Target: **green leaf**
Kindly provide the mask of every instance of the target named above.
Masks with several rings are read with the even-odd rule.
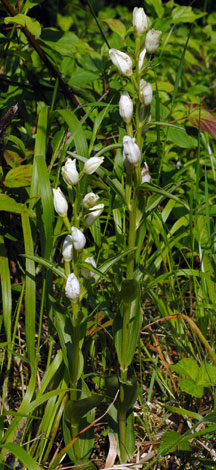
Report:
[[[4,239],[2,235],[0,235],[0,273],[1,287],[2,297],[3,311],[4,325],[7,337],[8,346],[10,347],[11,337],[11,320],[12,306],[11,285],[9,265],[9,261],[7,255],[4,243]]]
[[[0,448],[3,448],[13,454],[17,459],[21,461],[28,470],[41,470],[41,468],[29,454],[28,452],[19,445],[14,443],[7,443],[3,444],[0,444]]]
[[[81,124],[73,112],[73,111],[64,109],[66,110],[60,110],[58,111],[65,121],[70,129],[72,136],[70,137],[74,139],[75,146],[78,154],[86,158],[88,158],[88,146],[86,138]]]
[[[31,182],[32,174],[32,170],[33,168],[31,164],[26,164],[28,165],[21,165],[10,170],[7,174],[4,180],[4,185],[7,187],[13,188],[30,186]]]
[[[24,205],[20,203],[18,203],[12,198],[5,194],[0,194],[0,211],[4,211],[9,212],[21,214],[24,209]]]
[[[37,38],[40,36],[41,32],[41,28],[40,23],[32,18],[31,18],[26,15],[20,13],[12,17],[8,17],[4,18],[4,23],[7,24],[15,24],[20,25],[27,28],[31,33],[31,34]]]
[[[50,186],[49,175],[46,163],[47,130],[48,118],[48,107],[44,106],[39,113],[35,146],[34,165],[33,172],[37,173],[36,174],[37,180],[37,184],[41,198],[42,209],[41,218],[43,228],[41,227],[41,239],[43,243],[43,254],[47,259],[51,254],[53,242],[53,234],[54,212],[53,196],[52,191]]]
[[[85,431],[79,439],[79,447],[80,459],[83,460],[87,459],[91,452],[94,445],[94,428],[92,427]],[[63,426],[63,430],[64,440],[66,445],[71,441],[73,437],[72,432],[72,425],[66,420],[64,415]],[[83,429],[87,426],[94,421],[95,413],[94,409],[92,409],[86,414],[88,415],[81,418],[79,425],[79,431]],[[78,389],[82,391],[78,393],[78,401],[89,397],[90,393],[88,387],[83,380],[78,382]],[[67,452],[72,461],[77,463],[77,459],[75,455],[74,449],[72,446]]]
[[[178,6],[172,10],[172,22],[176,24],[181,23],[192,23],[196,21],[197,19],[202,17],[206,15],[206,13],[203,13],[195,14],[191,6]]]
[[[181,129],[179,128],[170,127],[168,128],[167,139],[172,142],[176,145],[183,148],[190,148],[195,147],[197,146],[197,142],[195,138],[188,135],[185,129],[183,128]]]
[[[87,85],[91,83],[100,78],[100,76],[94,72],[87,71],[83,70],[83,71],[76,72],[72,74],[71,78],[68,80],[68,84],[73,87],[73,86],[77,86],[79,87]]]
[[[177,432],[173,431],[167,431],[169,432],[165,432],[162,436],[160,447],[160,452],[163,456],[168,454],[177,450],[187,451],[190,450],[190,447],[187,439],[183,440],[183,436],[180,436]]]
[[[120,365],[124,363],[124,367],[128,367],[131,363],[133,359],[141,326],[142,320],[142,316],[140,306],[140,300],[138,295],[135,300],[131,303],[130,314],[129,330],[128,334],[129,340],[127,352],[127,358],[122,358],[122,348],[123,326],[123,319],[122,306],[118,311],[116,315],[113,323],[113,327],[114,341],[117,354]]]
[[[83,416],[89,412],[91,410],[97,406],[101,404],[102,399],[103,398],[95,395],[92,395],[85,398],[78,400],[68,400],[65,407],[64,411],[65,415],[65,419],[74,425],[78,425]]]
[[[119,35],[123,38],[125,37],[127,31],[125,26],[120,20],[112,18],[104,18],[99,20],[102,21],[106,23],[110,28],[111,30]]]
[[[23,256],[32,260],[40,264],[48,269],[52,270],[52,272],[53,272],[64,279],[65,280],[67,280],[67,277],[63,269],[59,267],[57,269],[53,263],[48,260],[41,257],[36,256],[29,254],[23,254],[19,256]]]
[[[26,339],[28,356],[30,361],[31,367],[34,368],[35,366],[35,325],[36,303],[36,291],[35,268],[35,264],[33,260],[26,258],[26,269],[25,292],[25,323]],[[34,243],[32,235],[32,231],[29,218],[27,211],[22,211],[22,224],[24,241],[25,249],[25,253],[29,253],[30,255],[34,253]]]
[[[173,187],[174,188],[169,188],[169,191],[166,190],[158,186],[152,184],[146,183],[144,183],[144,184],[138,187],[137,189],[144,191],[149,191],[155,193],[159,195],[159,197],[153,198],[155,197],[150,197],[148,202],[147,203],[146,212],[150,213],[160,202],[164,197],[167,198],[172,199],[182,205],[188,210],[189,210],[189,206],[183,201],[178,197],[171,193],[170,191],[176,189]]]
[[[173,370],[179,374],[179,375],[188,376],[195,381],[198,374],[199,368],[195,360],[191,358],[183,358],[185,359],[181,359],[177,364],[173,365],[170,366],[171,370]]]
[[[187,378],[189,379],[184,379],[180,381],[179,380],[179,385],[182,391],[187,393],[195,397],[200,398],[203,396],[204,391],[204,387],[200,385],[195,381],[191,380],[193,379]]]
[[[151,14],[160,18],[162,18],[164,13],[164,8],[162,4],[162,0],[145,0],[146,5],[148,6],[151,12]]]

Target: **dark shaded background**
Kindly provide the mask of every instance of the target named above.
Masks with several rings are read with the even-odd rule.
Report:
[[[41,23],[45,26],[56,26],[56,17],[57,13],[69,15],[73,12],[74,14],[74,9],[80,8],[89,9],[88,2],[85,0],[77,0],[73,1],[69,0],[60,0],[56,1],[50,0],[46,0],[36,7],[33,8],[30,13],[30,16],[35,17]],[[115,7],[119,5],[125,6],[132,10],[136,6],[145,8],[145,0],[119,0],[115,1],[105,0],[91,0],[91,3],[96,13],[97,13],[102,9],[106,7]],[[193,0],[189,2],[186,0],[179,0],[175,1],[175,5],[187,6],[191,6],[199,9],[206,12],[211,13],[216,10],[216,0]],[[163,4],[166,4],[166,1],[163,1]],[[147,14],[149,10],[146,8]]]

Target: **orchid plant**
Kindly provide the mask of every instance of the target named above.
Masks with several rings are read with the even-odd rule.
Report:
[[[122,271],[122,281],[119,293],[120,300],[113,324],[113,330],[114,342],[119,364],[119,376],[109,377],[105,383],[105,388],[109,389],[111,379],[114,394],[119,391],[119,395],[115,402],[115,409],[117,414],[119,453],[121,463],[126,463],[130,455],[131,444],[127,443],[127,428],[133,421],[132,407],[137,395],[137,382],[131,368],[139,334],[142,318],[140,303],[140,287],[136,269],[137,249],[137,235],[141,224],[144,207],[143,189],[146,182],[150,182],[151,178],[147,164],[142,157],[143,141],[144,135],[143,130],[150,119],[150,108],[152,100],[152,85],[143,78],[146,70],[146,55],[154,53],[158,48],[161,31],[148,30],[148,20],[143,8],[134,8],[133,15],[133,25],[135,37],[135,68],[130,56],[124,52],[114,49],[109,49],[109,55],[111,60],[118,72],[131,81],[134,89],[133,98],[125,91],[121,94],[119,104],[119,113],[126,126],[126,134],[123,138],[123,161],[126,172],[125,181],[125,198],[128,217],[127,254],[126,271]],[[86,244],[86,239],[83,230],[92,225],[101,214],[104,209],[104,203],[98,203],[99,196],[92,192],[86,194],[83,199],[82,210],[78,210],[78,201],[80,197],[80,183],[83,176],[95,173],[103,162],[103,157],[94,156],[86,160],[83,169],[79,174],[76,168],[76,161],[68,158],[62,169],[62,176],[68,188],[70,197],[72,186],[74,190],[72,225],[67,216],[68,208],[68,203],[60,188],[54,189],[54,206],[57,213],[63,220],[68,233],[64,241],[62,252],[65,265],[65,273],[67,277],[65,293],[71,304],[71,318],[73,345],[70,401],[68,407],[72,406],[78,399],[78,383],[83,369],[81,325],[82,321],[82,309],[81,305],[84,287],[83,278],[88,281],[93,276],[96,265],[94,258],[90,256],[85,257],[88,268],[82,266],[81,257]],[[78,439],[74,444],[75,458],[76,462],[83,458]],[[79,431],[78,423],[72,420],[71,435],[74,439]],[[142,35],[145,34],[145,47],[141,51]],[[83,217],[83,210],[88,211]]]

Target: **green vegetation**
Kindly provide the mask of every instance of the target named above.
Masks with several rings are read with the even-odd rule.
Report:
[[[125,6],[114,7],[89,1],[86,7],[77,0],[66,2],[64,8],[39,0],[1,0],[0,58],[1,104],[0,129],[1,162],[0,171],[0,267],[1,289],[0,337],[1,367],[0,469],[21,467],[29,470],[71,468],[84,469],[132,467],[135,460],[143,469],[174,468],[215,468],[216,399],[215,252],[216,241],[215,220],[216,149],[215,76],[216,12],[210,12],[211,1],[199,8],[170,1],[146,0],[143,8],[132,10]],[[47,26],[39,14],[46,11],[52,24]]]

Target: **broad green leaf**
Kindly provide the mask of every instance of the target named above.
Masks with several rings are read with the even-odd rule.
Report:
[[[94,72],[87,71],[83,70],[84,71],[74,72],[69,80],[68,79],[68,84],[73,87],[76,86],[81,87],[87,85],[100,78],[100,76]]]
[[[172,10],[172,22],[176,24],[181,23],[192,23],[196,21],[197,19],[202,17],[206,15],[206,13],[203,13],[195,14],[191,6],[178,6]]]
[[[179,450],[186,451],[190,450],[190,447],[187,440],[186,437],[184,441],[183,436],[180,436],[177,432],[173,431],[166,431],[162,436],[160,447],[160,452],[162,456],[166,455],[171,452],[173,452],[178,449]]]
[[[7,174],[4,180],[4,185],[11,188],[22,187],[30,186],[31,182],[32,174],[32,168],[33,168],[31,164],[26,164],[28,165],[21,165],[17,167],[11,169]]]
[[[37,38],[40,36],[41,32],[41,28],[40,23],[32,18],[31,18],[28,16],[20,13],[12,17],[8,17],[4,18],[4,23],[7,24],[15,24],[20,25],[27,28],[31,33],[31,34]]]
[[[126,34],[127,31],[125,26],[120,20],[112,18],[103,18],[99,20],[102,21],[106,23],[110,28],[112,31],[118,34],[122,37],[124,38]]]
[[[53,28],[45,28],[40,39],[40,43],[43,48],[49,48],[57,52],[64,57],[67,56],[72,57],[76,54],[80,55],[85,55],[89,53],[95,55],[95,51],[91,48],[89,44],[81,39],[74,33],[70,31],[64,32],[57,30]]]
[[[200,398],[203,396],[204,391],[204,387],[201,385],[200,385],[195,381],[190,378],[187,378],[179,381],[179,385],[182,391],[187,393],[195,397]]]
[[[174,88],[173,84],[169,82],[162,81],[158,80],[160,81],[157,81],[158,90],[161,91],[165,91],[169,93],[171,93],[172,92]],[[153,91],[155,91],[156,87],[155,83],[153,83],[152,86]]]
[[[78,440],[79,450],[80,455],[79,456],[80,460],[84,460],[87,459],[91,452],[94,445],[94,427],[89,428]],[[66,445],[71,441],[73,437],[72,432],[72,426],[64,417],[63,424],[63,432],[65,444]],[[81,430],[88,426],[88,425],[94,421],[95,414],[95,410],[91,409],[87,414],[87,416],[83,417],[80,422],[79,426],[79,430]],[[83,380],[78,382],[78,388],[82,392],[78,392],[78,400],[88,398],[90,394],[89,390],[87,386]],[[77,463],[77,459],[74,452],[74,447],[70,447],[70,448],[67,452],[72,461]]]
[[[179,374],[185,376],[183,375],[188,376],[193,380],[195,381],[198,374],[199,368],[195,360],[191,358],[183,358],[185,359],[181,359],[177,364],[173,365],[170,366],[171,370],[173,370]]]
[[[169,127],[167,135],[167,139],[172,142],[176,145],[183,148],[190,148],[195,147],[197,146],[197,142],[195,138],[188,135],[185,129],[183,127],[182,129],[178,128]]]
[[[67,30],[68,32],[73,23],[73,19],[72,15],[70,16],[62,15],[59,13],[57,13],[57,23],[60,28],[61,29],[66,32]]]
[[[71,424],[78,425],[83,416],[89,412],[91,410],[101,404],[102,400],[102,397],[95,395],[91,395],[87,397],[82,399],[76,400],[68,400],[66,404],[64,412],[65,416],[65,419],[71,423]]]
[[[21,214],[24,208],[24,205],[15,201],[14,199],[5,194],[0,194],[0,211],[4,211],[9,212]]]

